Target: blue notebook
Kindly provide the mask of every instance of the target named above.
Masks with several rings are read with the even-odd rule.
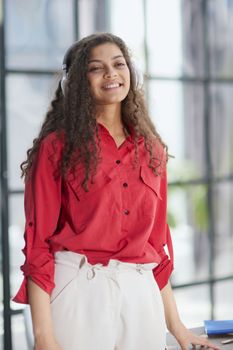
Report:
[[[221,334],[224,334],[233,333],[233,320],[206,320],[204,321],[205,331],[207,335]]]

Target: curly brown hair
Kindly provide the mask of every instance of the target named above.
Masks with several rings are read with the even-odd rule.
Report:
[[[68,73],[64,96],[61,87],[61,80],[56,90],[55,96],[47,113],[37,138],[33,140],[33,146],[27,152],[27,159],[21,164],[22,176],[26,179],[41,142],[50,132],[55,132],[59,135],[64,134],[64,144],[61,161],[59,166],[62,176],[66,175],[69,169],[75,170],[75,168],[79,163],[83,163],[85,170],[85,177],[82,183],[84,189],[88,190],[87,184],[91,174],[95,174],[99,160],[99,138],[97,124],[94,111],[94,102],[90,92],[89,83],[87,77],[89,57],[92,49],[97,46],[106,43],[112,43],[118,46],[122,53],[128,66],[130,74],[130,88],[128,94],[121,104],[122,121],[125,131],[128,132],[130,127],[134,128],[133,140],[135,148],[135,159],[137,159],[137,141],[140,135],[144,136],[146,150],[149,152],[150,160],[148,165],[157,176],[162,160],[158,155],[160,152],[153,153],[153,141],[157,140],[155,144],[160,144],[165,149],[167,155],[167,147],[162,140],[151,120],[145,103],[143,90],[138,86],[134,67],[131,60],[131,56],[128,48],[122,39],[110,33],[97,33],[86,37],[74,43],[65,55],[65,61]],[[97,134],[97,143],[95,136]]]

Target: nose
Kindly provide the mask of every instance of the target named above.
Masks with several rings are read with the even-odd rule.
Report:
[[[108,67],[105,69],[104,76],[105,78],[110,79],[108,78],[112,78],[118,75],[117,74],[117,73],[115,69],[113,68],[115,67]]]

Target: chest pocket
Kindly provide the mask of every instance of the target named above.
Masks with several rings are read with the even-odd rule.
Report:
[[[146,165],[147,166],[141,166],[140,171],[140,176],[145,185],[149,187],[156,195],[158,198],[162,200],[161,194],[160,191],[160,187],[161,177],[159,176],[155,176],[150,168]]]
[[[82,184],[83,174],[82,177],[77,175],[77,177],[75,178],[70,176],[67,180],[69,184],[72,188],[75,193],[77,198],[81,201],[82,200],[89,199],[92,195],[93,194],[97,194],[98,191],[103,189],[111,182],[112,178],[106,173],[101,169],[97,172],[97,173],[93,178],[93,179],[88,181],[88,192],[86,192],[82,186]]]
[[[143,210],[145,215],[154,216],[156,212],[157,206],[162,199],[161,193],[160,190],[161,176],[155,176],[150,168],[146,165],[140,167],[140,177],[144,185],[143,188],[144,193],[143,198]]]

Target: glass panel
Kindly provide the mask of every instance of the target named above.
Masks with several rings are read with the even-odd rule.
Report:
[[[2,295],[2,274],[0,275],[1,279],[1,296],[0,311],[1,316],[0,319],[0,350],[4,349],[3,348],[3,338],[4,332],[3,317],[3,307],[2,298],[3,300]]]
[[[210,69],[211,75],[223,78],[232,78],[233,76],[232,68],[233,50],[232,42],[233,32],[232,20],[233,16],[233,4],[232,0],[228,1],[216,0],[214,1],[208,1],[208,14],[207,18],[208,22],[209,41],[210,59]]]
[[[172,0],[174,1],[166,0],[162,1],[158,0],[145,0],[146,6],[147,45],[148,55],[148,60],[149,74],[154,75],[180,75],[182,70],[182,51],[181,18],[181,0]]]
[[[203,4],[202,0],[186,0],[182,2],[182,38],[183,70],[183,74],[191,76],[201,76],[205,75],[204,66],[204,56],[205,52],[204,47],[204,25],[202,12]],[[173,59],[173,53],[168,57]],[[169,45],[171,40],[169,40],[168,43]],[[171,35],[172,39],[173,39],[173,34]]]
[[[232,297],[233,285],[233,281],[225,281],[223,282],[219,282],[215,285],[214,289],[216,306],[215,307],[215,318],[218,319],[232,319],[233,301]]]
[[[157,0],[145,0],[147,9],[146,14],[147,38],[148,66],[150,75],[179,76],[183,74],[192,76],[195,75],[203,75],[203,67],[204,57],[203,44],[203,22],[201,14],[201,0],[193,1],[189,0],[187,1],[175,0],[171,1],[167,0],[163,1]]]
[[[43,69],[53,69],[61,66],[64,53],[68,46],[73,40],[73,12],[72,5],[73,1],[59,0],[55,1],[25,0],[18,1],[16,0],[5,1],[6,9],[6,39],[7,51],[6,62],[8,68]]]
[[[55,79],[47,76],[8,75],[7,84],[7,109],[8,117],[7,121],[8,133],[8,151],[9,187],[12,189],[16,189],[23,188],[23,182],[20,178],[20,164],[26,157],[26,152],[28,148],[32,146],[32,139],[37,136],[42,122],[53,94],[52,92],[55,85]]]
[[[201,280],[208,277],[208,237],[207,233],[208,227],[208,220],[206,204],[206,186],[202,185],[197,185],[195,186],[187,186],[183,187],[171,186],[169,188],[168,203],[168,220],[171,230],[174,249],[175,263],[175,268],[172,275],[172,283],[177,284],[188,283],[188,282]]]
[[[95,13],[97,2],[94,0],[78,0],[78,6],[79,14],[78,18],[79,22],[79,31],[80,37],[84,37],[91,34],[96,31],[95,30]]]
[[[105,1],[107,0],[72,0],[78,2],[78,7],[79,35],[81,38],[91,34],[95,32],[103,32],[108,31],[109,27],[108,25],[109,19],[108,7],[111,0]]]
[[[232,154],[233,146],[233,120],[232,115],[233,105],[233,101],[232,97],[233,93],[233,85],[223,85],[225,84],[217,85],[215,84],[211,86],[211,154],[214,174],[217,176],[222,176],[230,174],[233,174],[233,158]]]
[[[216,231],[215,246],[215,252],[214,269],[216,277],[225,276],[233,273],[233,233],[232,229],[233,225],[233,182],[224,183],[214,186],[213,200],[214,208],[214,215],[213,215],[215,226]]]
[[[9,199],[9,234],[10,256],[10,267],[11,275],[10,273],[11,292],[11,296],[15,295],[19,288],[23,279],[23,274],[20,270],[20,266],[24,263],[24,256],[21,250],[24,246],[24,238],[23,240],[25,220],[24,217],[23,199],[23,195],[11,195]],[[11,301],[11,307],[14,309],[22,308],[22,305]]]
[[[28,349],[27,345],[26,336],[24,319],[23,315],[14,315],[12,318],[12,336],[13,350],[23,350]]]
[[[114,34],[120,36],[126,43],[132,51],[135,60],[143,71],[144,68],[144,29],[143,6],[143,0],[110,0],[109,3],[110,25],[110,31]],[[133,14],[129,17],[129,14]]]
[[[209,319],[210,315],[210,306],[208,286],[197,286],[195,287],[185,288],[179,289],[175,289],[174,292],[179,312],[182,320],[186,326],[190,328],[193,327],[198,327],[203,326],[203,319]]]
[[[168,162],[169,172],[169,181],[185,180],[202,177],[205,172],[204,147],[203,126],[203,89],[201,84],[192,84],[176,82],[165,82],[151,81],[149,84],[149,106],[150,114],[159,132],[164,140],[168,145],[169,149],[169,153],[175,157]]]

